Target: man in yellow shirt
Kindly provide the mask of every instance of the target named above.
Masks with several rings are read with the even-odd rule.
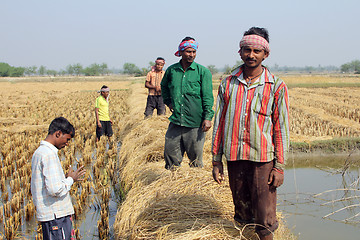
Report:
[[[109,104],[108,100],[109,94],[109,89],[107,86],[103,85],[100,91],[100,95],[96,100],[95,112],[96,118],[96,125],[97,123],[96,131],[97,141],[100,140],[101,135],[106,135],[110,141],[113,134],[112,127],[112,121],[110,120],[109,113]]]

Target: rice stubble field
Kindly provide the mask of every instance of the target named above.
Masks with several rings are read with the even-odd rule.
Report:
[[[75,184],[71,192],[78,222],[92,208],[98,209],[99,219],[96,226],[97,232],[89,235],[98,234],[100,239],[236,239],[243,235],[248,239],[257,239],[253,231],[253,226],[235,226],[232,219],[233,208],[231,195],[227,180],[223,185],[216,184],[211,178],[211,133],[207,134],[204,150],[204,169],[188,168],[186,157],[181,168],[173,172],[164,169],[163,154],[164,137],[168,123],[169,110],[166,116],[155,116],[147,120],[143,120],[147,94],[143,84],[144,78],[119,78],[106,76],[102,78],[90,79],[69,78],[65,79],[30,79],[2,81],[0,92],[2,97],[0,119],[0,149],[1,153],[0,176],[1,201],[0,206],[0,238],[12,239],[32,235],[41,240],[40,234],[33,234],[37,230],[24,227],[28,220],[34,219],[34,207],[31,200],[30,187],[31,157],[41,140],[45,138],[48,125],[53,118],[64,115],[76,127],[76,135],[69,146],[60,152],[63,167],[66,171],[70,166],[85,165],[87,170],[85,181]],[[359,138],[360,126],[359,117],[360,89],[357,85],[358,78],[344,78],[324,76],[283,76],[289,87],[291,135],[292,144],[305,142],[309,147],[314,142],[346,138],[351,139]],[[104,137],[96,146],[94,107],[96,92],[104,83],[110,87],[110,115],[114,122],[114,133],[113,142],[108,143]],[[295,239],[279,212],[280,228],[275,233],[275,239]],[[109,198],[116,198],[120,201],[114,223],[110,227],[109,220]],[[78,239],[93,239],[85,235],[85,230],[77,228]],[[217,95],[217,81],[214,77],[214,95]],[[115,186],[116,194],[112,193]]]

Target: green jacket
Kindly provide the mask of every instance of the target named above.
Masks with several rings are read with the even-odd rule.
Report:
[[[194,62],[184,71],[179,61],[178,63],[171,65],[166,71],[161,83],[161,88],[163,100],[166,105],[172,104],[174,110],[169,119],[171,122],[177,125],[194,128],[201,127],[203,120],[212,120],[214,113],[212,109],[214,101],[212,89],[212,76],[209,70],[203,66]]]

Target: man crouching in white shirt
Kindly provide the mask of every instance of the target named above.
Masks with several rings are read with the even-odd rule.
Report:
[[[83,180],[79,178],[86,173],[82,166],[75,171],[70,167],[69,172],[65,175],[58,156],[58,150],[68,145],[71,138],[75,137],[75,130],[72,124],[66,119],[62,117],[58,117],[53,120],[50,125],[48,130],[48,134],[45,140],[41,141],[40,145],[34,153],[32,159],[32,164],[31,191],[34,204],[36,208],[36,216],[38,221],[41,222],[44,240],[62,240],[73,239],[74,235],[74,231],[72,225],[72,214],[74,214],[74,209],[71,201],[70,192],[71,187],[74,182]]]

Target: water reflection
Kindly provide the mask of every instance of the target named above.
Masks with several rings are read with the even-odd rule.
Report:
[[[359,170],[360,157],[356,153],[351,155],[335,156],[314,156],[310,158],[309,156],[292,157],[285,173],[285,180],[284,184],[279,190],[279,204],[278,208],[284,213],[289,227],[293,229],[294,233],[299,235],[299,239],[358,239],[360,227],[360,207]]]

